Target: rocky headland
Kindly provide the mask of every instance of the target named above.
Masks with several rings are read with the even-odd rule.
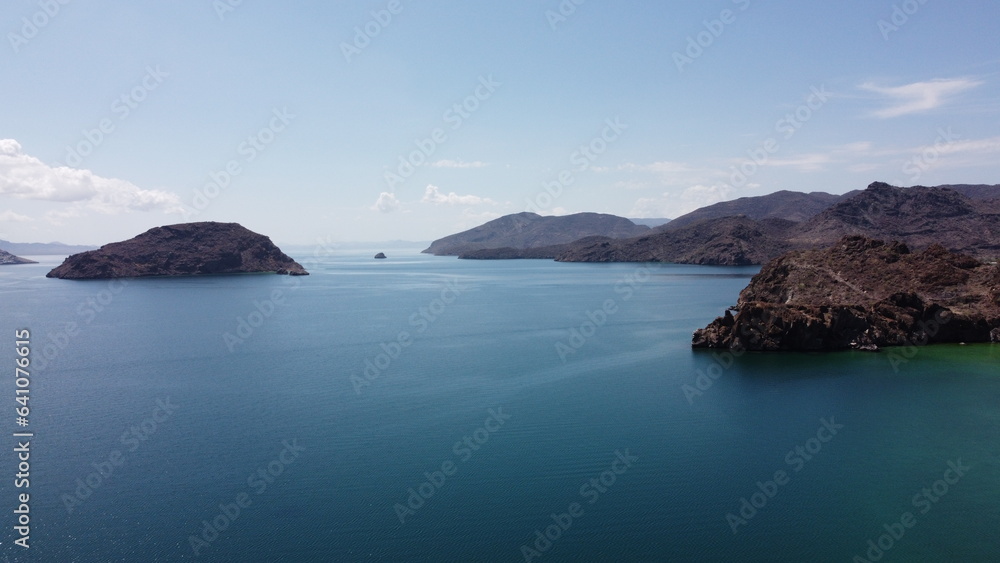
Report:
[[[255,233],[236,223],[197,222],[157,227],[128,240],[104,245],[98,249],[69,256],[62,264],[48,273],[46,277],[68,279],[97,279],[158,276],[177,276],[248,273],[273,273],[293,275],[309,275],[303,267],[286,255],[265,236]]]
[[[37,262],[27,259],[16,256],[6,251],[0,249],[0,265],[9,265],[24,264],[37,263]]]
[[[905,243],[876,240],[861,236],[847,236],[831,247],[820,250],[792,251],[767,263],[740,294],[735,315],[730,311],[693,335],[694,348],[724,348],[763,351],[860,349],[876,351],[879,347],[947,342],[1000,342],[1000,266],[981,262],[970,256],[951,252],[936,243],[919,252],[912,252]]]

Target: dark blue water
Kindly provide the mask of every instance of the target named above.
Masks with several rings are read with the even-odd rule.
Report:
[[[0,455],[5,536],[0,551],[12,561],[442,561],[854,561],[876,556],[882,561],[998,561],[1000,517],[1000,346],[942,346],[877,354],[852,353],[725,356],[690,350],[690,335],[733,303],[755,269],[623,264],[561,264],[545,261],[478,262],[394,252],[387,261],[373,261],[372,253],[332,255],[309,264],[312,275],[301,279],[270,275],[132,280],[126,285],[44,279],[54,263],[0,268],[0,359],[13,374],[15,327],[32,330],[31,440],[31,549],[13,546],[15,453]],[[8,428],[14,432],[14,378],[4,384]]]

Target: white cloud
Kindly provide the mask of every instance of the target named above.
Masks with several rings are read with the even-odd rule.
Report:
[[[480,212],[475,212],[468,208],[467,208],[462,211],[460,224],[459,222],[456,227],[464,230],[476,227],[484,224],[490,221],[501,217],[502,214],[488,211]]]
[[[929,111],[944,105],[954,96],[983,84],[981,81],[964,78],[956,79],[938,79],[892,87],[879,86],[873,83],[867,83],[860,85],[861,89],[876,93],[886,98],[890,105],[871,114],[876,117],[884,119]]]
[[[667,216],[669,204],[669,193],[664,193],[661,198],[640,198],[636,201],[627,217],[638,218],[662,218]]]
[[[59,226],[63,224],[63,220],[66,219],[77,218],[83,216],[82,211],[77,203],[65,209],[59,210],[51,210],[46,213],[45,218],[50,224]]]
[[[663,193],[660,197],[646,198],[639,198],[627,216],[635,218],[675,218],[702,207],[729,200],[734,190],[729,185],[702,185],[698,184],[684,189],[679,196],[668,192]]]
[[[726,184],[721,185],[696,185],[688,188],[682,192],[680,199],[686,210],[684,214],[692,210],[702,207],[725,201],[731,198],[733,188]]]
[[[794,156],[783,159],[772,159],[768,160],[767,165],[778,167],[787,167],[802,171],[816,171],[824,169],[825,165],[831,163],[833,159],[830,154],[813,153]]]
[[[446,194],[442,194],[439,188],[429,184],[425,189],[425,193],[421,201],[424,203],[431,203],[437,205],[477,205],[484,204],[497,205],[497,202],[491,199],[472,195],[459,195],[454,192]]]
[[[399,209],[401,204],[400,203],[394,194],[387,192],[381,192],[376,202],[370,209],[384,213],[389,213]]]
[[[689,172],[693,170],[690,166],[684,163],[668,161],[659,161],[648,164],[640,165],[629,163],[620,166],[619,170],[628,170],[632,171],[636,170],[664,174]]]
[[[997,156],[1000,151],[1000,136],[980,139],[960,139],[949,130],[939,130],[938,138],[932,144],[904,147],[889,147],[879,148],[870,142],[857,142],[830,148],[824,152],[792,154],[784,158],[773,158],[768,161],[769,166],[789,168],[802,172],[816,172],[836,167],[859,173],[866,173],[878,170],[888,170],[896,166],[900,157],[911,159],[927,153],[936,160],[935,166],[966,167],[995,165]],[[949,155],[949,160],[937,161],[937,157]]]
[[[619,189],[634,190],[643,189],[647,187],[675,187],[711,183],[724,179],[726,175],[726,171],[712,166],[698,165],[673,161],[657,161],[645,164],[629,163],[622,164],[613,169],[609,168],[602,168],[594,170],[601,172],[622,172],[640,175],[644,174],[652,176],[651,181],[647,181],[640,176],[639,178],[632,177],[616,182],[615,187]]]
[[[934,146],[944,154],[967,153],[992,154],[1000,152],[1000,137],[994,137],[990,138],[973,140],[959,140]]]
[[[443,159],[429,164],[431,167],[442,168],[480,168],[488,166],[488,164],[480,161],[466,162],[458,160],[459,161],[453,160]]]
[[[14,139],[0,139],[0,193],[17,198],[83,204],[88,208],[106,214],[131,211],[148,211],[181,212],[180,198],[174,193],[158,190],[144,190],[125,180],[101,177],[88,170],[71,168],[63,166],[51,167],[37,158],[24,154],[21,145]]]
[[[21,215],[9,210],[0,213],[0,221],[5,222],[28,222],[32,220],[31,218],[23,215]]]

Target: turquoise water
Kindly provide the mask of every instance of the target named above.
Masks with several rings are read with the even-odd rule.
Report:
[[[14,328],[31,329],[34,364],[30,399],[32,548],[23,551],[8,523],[0,553],[13,561],[600,561],[851,561],[881,541],[880,561],[996,561],[1000,498],[1000,346],[938,346],[879,354],[854,353],[723,356],[689,349],[690,335],[733,303],[756,269],[634,264],[561,264],[545,261],[463,261],[395,250],[387,261],[373,261],[373,251],[319,258],[305,279],[269,275],[133,280],[124,285],[44,279],[54,262],[0,268],[2,360],[13,370]],[[17,493],[7,477],[0,508],[10,516]],[[15,455],[8,450],[0,465],[7,476],[15,474]],[[13,410],[14,382],[8,378],[4,391]],[[946,476],[951,461],[970,468]],[[912,527],[895,526],[910,511]]]

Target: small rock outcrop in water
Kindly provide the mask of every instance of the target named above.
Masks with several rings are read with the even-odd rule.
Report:
[[[108,278],[275,272],[290,275],[309,275],[303,267],[286,255],[265,236],[255,233],[236,223],[198,222],[157,227],[126,241],[104,245],[99,249],[69,256],[62,264],[48,273],[46,277],[69,279],[104,279]]]
[[[383,252],[379,252],[373,257],[376,259],[385,259],[387,258],[385,254]]]
[[[37,263],[37,262],[16,256],[10,253],[0,249],[0,265],[7,265],[24,264]]]
[[[952,253],[937,244],[914,254],[902,243],[881,241],[850,235],[829,249],[791,252],[767,263],[740,295],[735,316],[728,311],[705,328],[695,332],[692,343],[695,348],[727,348],[768,351],[857,349],[876,350],[881,346],[916,345],[938,342],[1000,342],[1000,265],[986,264],[968,256]]]

